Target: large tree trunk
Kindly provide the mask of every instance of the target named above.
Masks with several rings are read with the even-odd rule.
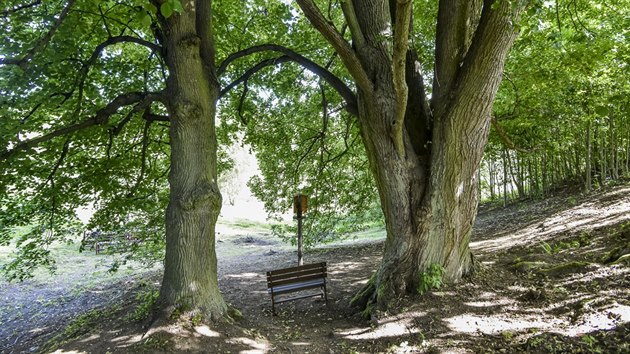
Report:
[[[227,307],[218,289],[217,272],[217,261],[215,249],[215,226],[221,207],[221,195],[217,187],[215,116],[216,106],[219,90],[212,65],[204,65],[213,62],[213,45],[210,30],[210,1],[197,1],[197,3],[183,2],[184,11],[162,20],[169,76],[167,87],[169,99],[171,159],[169,204],[166,211],[166,251],[164,275],[160,295],[160,303],[165,314],[169,315],[176,309],[181,313],[200,313],[208,319],[216,319],[226,314]]]
[[[381,266],[368,283],[353,300],[354,305],[369,309],[387,309],[403,294],[416,291],[422,273],[435,264],[442,268],[445,281],[454,282],[472,270],[473,262],[469,242],[477,206],[477,173],[488,135],[492,104],[500,83],[506,55],[516,35],[507,1],[496,11],[490,9],[491,2],[487,1],[482,13],[472,2],[457,2],[456,8],[449,6],[450,1],[441,1],[438,28],[438,44],[436,52],[436,77],[430,109],[425,96],[421,75],[413,49],[406,53],[405,79],[408,89],[402,138],[404,152],[398,148],[394,131],[399,100],[392,59],[382,41],[382,34],[388,27],[388,20],[397,17],[383,8],[384,13],[356,1],[354,5],[356,18],[366,44],[357,50],[357,55],[372,84],[371,91],[359,86],[358,99],[361,134],[378,188],[386,223],[387,237]],[[454,11],[458,15],[448,18]]]

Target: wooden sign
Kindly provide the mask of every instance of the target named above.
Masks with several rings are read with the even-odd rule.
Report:
[[[306,213],[308,208],[307,196],[305,195],[299,194],[294,196],[294,203],[293,201],[294,213],[296,215],[300,215]]]

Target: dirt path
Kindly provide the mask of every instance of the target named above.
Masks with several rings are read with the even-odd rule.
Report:
[[[327,261],[329,266],[329,306],[318,300],[308,299],[280,305],[278,316],[272,316],[264,276],[266,270],[294,265],[295,254],[261,234],[233,235],[218,243],[220,287],[227,301],[242,312],[243,319],[235,323],[210,327],[190,325],[186,328],[165,328],[143,338],[137,324],[120,324],[120,315],[114,311],[109,318],[86,324],[86,333],[77,333],[61,349],[89,352],[164,352],[181,351],[219,353],[329,353],[502,352],[630,352],[630,269],[627,264],[604,264],[602,257],[616,248],[630,243],[630,187],[620,187],[586,198],[564,197],[525,203],[490,211],[482,210],[477,220],[472,246],[483,267],[476,276],[457,285],[430,292],[422,297],[401,299],[399,314],[382,314],[378,320],[367,321],[348,307],[349,299],[365,282],[380,260],[382,243],[373,243],[318,249],[307,253],[307,262]],[[35,351],[79,313],[118,305],[121,313],[133,309],[135,295],[159,283],[159,273],[149,277],[129,279],[74,295],[61,284],[57,287],[13,285],[0,289],[0,298],[6,302],[0,321],[0,352],[15,353]],[[238,244],[248,250],[231,256],[229,248],[222,248],[221,242]]]

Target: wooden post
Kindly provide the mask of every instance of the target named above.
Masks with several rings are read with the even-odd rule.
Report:
[[[302,219],[303,217],[301,207],[298,203],[298,212],[297,216],[298,224],[298,266],[304,265],[303,264],[303,252],[302,254],[303,246],[302,224]]]
[[[303,244],[302,225],[302,221],[305,213],[307,209],[307,199],[305,195],[298,194],[294,198],[294,212],[296,216],[298,223],[297,238],[298,236],[298,266],[303,265]]]

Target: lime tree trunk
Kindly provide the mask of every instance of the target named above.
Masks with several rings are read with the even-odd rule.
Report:
[[[342,5],[345,18],[352,35],[352,46],[330,26],[312,0],[297,0],[303,12],[336,50],[355,82],[357,89],[358,120],[363,141],[378,189],[387,232],[382,263],[368,283],[353,300],[354,304],[367,310],[390,308],[398,298],[417,289],[422,274],[430,268],[442,268],[444,282],[454,282],[471,271],[473,263],[469,242],[477,208],[477,172],[489,132],[492,105],[501,80],[506,57],[516,35],[515,22],[523,2],[439,0],[435,48],[434,78],[430,98],[425,87],[421,64],[409,39],[413,28],[413,0],[377,0],[369,1],[347,0]]]
[[[160,21],[164,36],[165,57],[169,72],[167,86],[170,121],[171,168],[169,174],[170,196],[166,214],[166,251],[164,275],[160,292],[160,303],[167,316],[176,310],[180,313],[200,313],[208,319],[220,318],[226,313],[227,307],[218,288],[217,273],[217,261],[215,249],[215,225],[220,211],[222,198],[217,185],[217,142],[215,130],[216,104],[219,92],[213,65],[205,65],[214,61],[209,1],[182,1],[184,10]]]

